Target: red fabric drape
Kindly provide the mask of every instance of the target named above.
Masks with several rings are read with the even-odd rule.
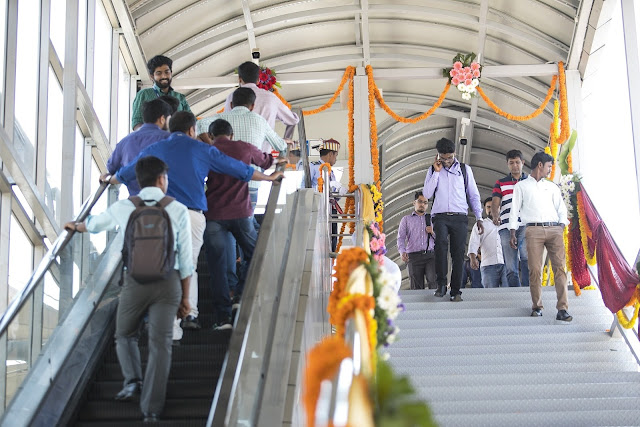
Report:
[[[638,274],[626,261],[586,192],[582,186],[584,205],[586,220],[592,232],[596,247],[596,256],[598,271],[598,280],[600,289],[605,305],[612,313],[616,313],[626,305],[634,294],[636,286],[640,281]]]

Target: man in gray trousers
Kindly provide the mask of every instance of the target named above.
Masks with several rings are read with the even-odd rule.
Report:
[[[166,205],[165,209],[170,219],[174,236],[175,266],[166,279],[142,284],[137,281],[128,273],[124,275],[124,284],[120,294],[116,322],[116,348],[124,379],[124,388],[115,396],[116,400],[133,400],[139,397],[145,422],[157,422],[164,407],[167,383],[171,362],[173,321],[176,317],[183,318],[189,313],[189,284],[194,268],[192,258],[190,217],[185,206],[175,200]],[[168,185],[168,166],[160,159],[151,156],[142,158],[136,163],[136,176],[141,189],[139,196],[148,206],[164,198]],[[82,232],[88,231],[93,233],[118,228],[125,231],[130,215],[136,209],[132,201],[126,199],[114,203],[104,213],[89,216],[85,223],[70,222],[64,225],[67,230]],[[149,315],[149,356],[143,383],[140,353],[138,345],[138,330],[145,313]]]

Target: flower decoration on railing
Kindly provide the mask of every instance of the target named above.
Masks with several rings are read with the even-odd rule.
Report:
[[[373,220],[370,224],[366,225],[366,230],[369,235],[369,246],[372,256],[380,265],[384,265],[384,256],[387,252],[385,244],[386,239],[386,235],[380,231],[378,223]]]
[[[481,71],[482,67],[476,60],[476,56],[474,52],[467,54],[458,53],[453,59],[453,67],[443,69],[443,76],[449,78],[449,82],[460,91],[464,100],[468,100],[477,95],[477,87],[480,83]]]
[[[580,177],[576,174],[565,174],[567,175],[562,175],[559,182],[559,186],[561,191],[562,197],[567,209],[567,215],[569,219],[573,218],[577,213],[576,189],[576,185],[580,183]]]
[[[375,220],[379,227],[379,230],[382,230],[383,218],[384,203],[382,200],[382,194],[378,188],[375,184],[370,184],[368,186],[373,198],[374,211],[375,215]]]
[[[260,67],[260,71],[259,78],[257,85],[258,87],[272,92],[275,90],[274,86],[281,89],[281,83],[277,82],[275,70],[267,67]]]

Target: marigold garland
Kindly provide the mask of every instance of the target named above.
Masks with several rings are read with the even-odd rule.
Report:
[[[435,110],[441,106],[451,86],[450,82],[447,82],[438,99],[431,108],[419,116],[414,118],[407,118],[400,116],[391,109],[386,103],[381,95],[373,77],[373,73],[368,70],[371,66],[367,66],[367,73],[370,77],[369,93],[373,92],[375,98],[383,109],[388,114],[398,122],[414,124],[427,118],[432,115]]]
[[[327,311],[330,315],[335,311],[339,301],[347,295],[345,289],[352,271],[363,263],[368,262],[369,256],[363,248],[357,247],[353,247],[341,251],[337,257],[335,267],[335,281],[329,299]],[[332,318],[330,316],[330,323],[336,324]]]
[[[579,219],[578,224],[580,231],[581,239],[584,251],[584,255],[588,265],[593,266],[596,264],[595,245],[591,245],[589,243],[593,238],[592,231],[589,227],[585,211],[583,195],[581,191],[578,191],[576,195],[577,202],[578,218]],[[593,249],[590,247],[593,246]]]
[[[369,64],[366,68],[368,80],[369,119],[370,121],[370,136],[371,156],[373,168],[373,178],[376,186],[380,191],[380,180],[379,157],[379,153],[377,143],[378,136],[377,129],[377,124],[375,116],[375,94],[376,90],[375,83],[373,79],[373,72],[372,68]]]
[[[520,121],[524,121],[529,120],[536,117],[542,113],[545,109],[548,103],[551,99],[553,95],[558,78],[555,74],[553,77],[545,99],[538,109],[537,109],[532,113],[528,115],[521,115],[519,116],[510,114],[506,112],[501,109],[494,103],[491,100],[484,92],[482,88],[479,85],[476,89],[480,95],[490,108],[491,108],[498,114],[510,120]]]
[[[323,380],[332,380],[337,374],[342,360],[353,355],[341,336],[333,335],[325,338],[308,352],[306,362],[303,400],[307,418],[307,426],[312,427],[315,425],[315,411],[320,392],[320,386]]]
[[[549,154],[553,157],[554,161],[552,166],[552,170],[549,178],[553,181],[555,176],[557,162],[556,161],[558,154],[558,139],[560,134],[559,119],[559,114],[560,106],[558,100],[554,100],[554,107],[553,120],[550,127],[550,150]]]
[[[319,174],[317,182],[319,192],[322,193],[324,188],[324,182],[322,176],[322,170],[326,168],[330,177],[331,171],[331,165],[328,163],[324,163],[320,165],[319,170]]]
[[[555,278],[553,270],[550,264],[548,262],[544,267],[543,271],[542,282],[542,286],[555,286]]]
[[[280,94],[278,90],[274,88],[273,93],[281,102],[291,110],[291,104]]]
[[[320,107],[316,109],[303,111],[303,115],[311,115],[319,113],[326,110],[331,107],[340,94],[347,80],[352,79],[355,74],[355,67],[349,65],[345,70],[344,74],[340,83],[337,89],[331,99],[327,103]]]
[[[223,106],[220,110],[216,111],[216,114],[220,114],[220,113],[224,112],[225,108]]]
[[[344,338],[346,323],[347,320],[354,317],[356,310],[360,310],[363,315],[366,322],[367,333],[368,335],[367,341],[369,345],[369,349],[372,356],[376,354],[377,338],[377,324],[372,314],[376,304],[374,297],[370,295],[356,294],[349,294],[342,298],[338,302],[330,313],[331,322],[336,328],[336,335]]]
[[[631,329],[635,324],[638,319],[638,317],[640,310],[640,302],[636,301],[632,318],[628,319],[625,313],[622,309],[616,313],[618,321],[621,326],[626,329]]]
[[[561,106],[560,117],[561,123],[560,134],[558,139],[558,143],[563,143],[568,140],[571,132],[570,128],[568,106],[566,84],[566,77],[565,72],[564,65],[561,60],[558,64],[559,88],[560,102]]]

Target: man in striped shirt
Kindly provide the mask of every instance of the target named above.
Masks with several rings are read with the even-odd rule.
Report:
[[[504,178],[497,180],[493,189],[491,210],[494,224],[498,227],[507,274],[507,280],[510,287],[529,286],[529,278],[528,259],[525,240],[525,233],[526,225],[519,222],[516,234],[518,242],[518,249],[513,249],[510,245],[509,216],[511,209],[514,186],[520,181],[525,179],[529,176],[522,172],[523,166],[522,153],[518,150],[511,150],[506,155],[507,165],[510,171]]]
[[[409,273],[411,289],[425,289],[425,278],[429,289],[436,289],[435,256],[434,252],[435,238],[431,224],[431,220],[430,215],[426,214],[428,201],[421,192],[415,192],[414,212],[402,218],[398,230],[397,247],[403,261],[407,264]]]

